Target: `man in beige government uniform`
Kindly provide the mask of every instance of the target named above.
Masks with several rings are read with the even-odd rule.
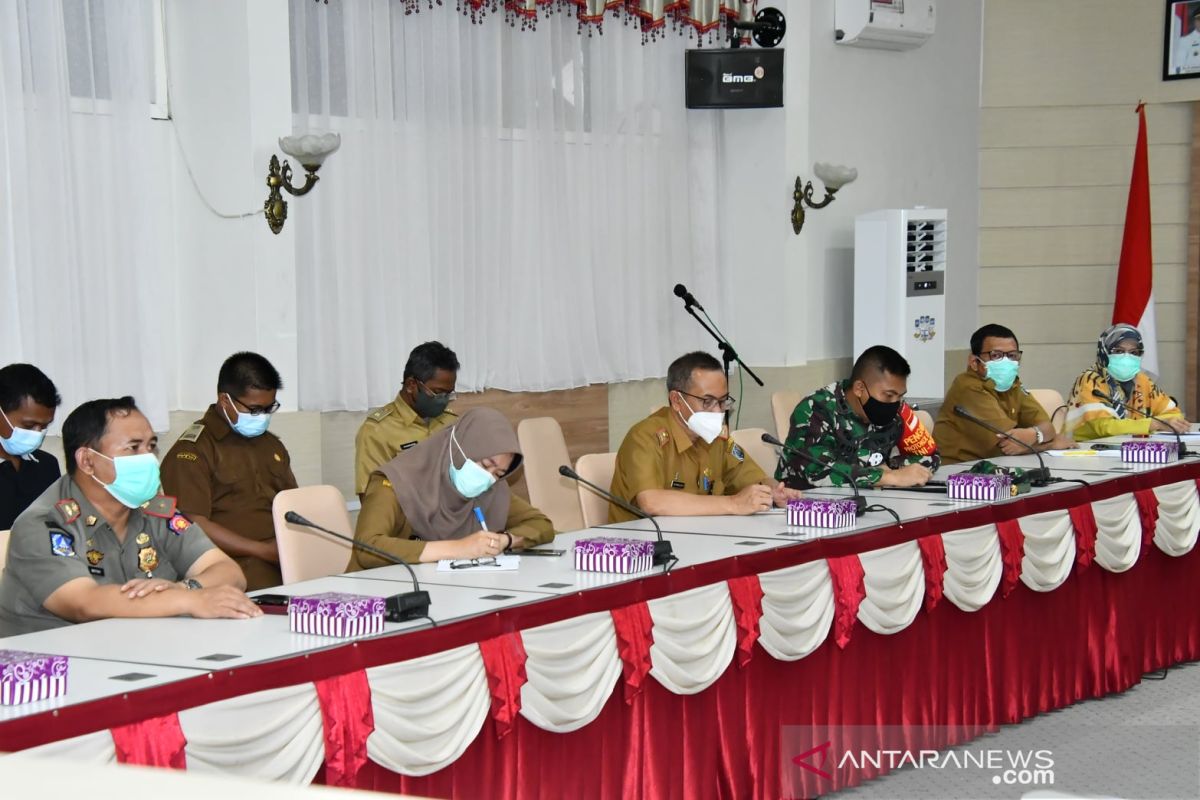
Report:
[[[17,520],[11,532],[7,562],[0,580],[0,638],[111,617],[160,617],[186,615],[197,617],[248,618],[262,614],[242,591],[246,583],[239,567],[211,543],[201,528],[176,510],[174,498],[158,494],[159,470],[153,451],[158,440],[131,397],[84,402],[64,422],[63,439],[68,474],[55,481]]]
[[[404,369],[402,386],[394,401],[370,412],[356,435],[355,492],[362,499],[371,474],[402,451],[413,447],[440,429],[453,425],[458,417],[446,408],[454,398],[459,363],[454,352],[439,342],[431,341],[417,346],[410,354]]]
[[[619,448],[610,492],[652,515],[694,516],[705,515],[745,515],[769,509],[773,505],[784,507],[788,499],[802,497],[800,492],[771,479],[732,439],[722,417],[733,405],[720,362],[705,352],[686,353],[670,365],[667,377],[668,405],[632,427]],[[609,516],[610,522],[629,521],[634,516],[610,503]]]

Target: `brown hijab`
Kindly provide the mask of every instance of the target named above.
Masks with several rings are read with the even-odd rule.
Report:
[[[485,458],[506,453],[515,453],[515,458],[507,474],[511,475],[523,461],[519,443],[511,423],[497,410],[485,407],[466,411],[455,426],[441,430],[411,449],[402,452],[376,470],[389,479],[400,506],[418,538],[428,541],[460,538],[481,529],[473,510],[477,506],[483,511],[489,530],[500,531],[506,527],[511,498],[509,486],[504,478],[499,479],[486,491],[474,499],[464,498],[454,487],[449,478],[450,467],[461,468],[466,457],[477,462]]]

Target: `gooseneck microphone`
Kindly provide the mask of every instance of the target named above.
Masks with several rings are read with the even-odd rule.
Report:
[[[831,471],[835,471],[844,478],[848,479],[853,493],[853,497],[856,507],[856,516],[862,516],[867,508],[867,501],[861,494],[857,484],[854,466],[822,461],[797,448],[790,447],[769,433],[762,433],[761,440],[765,443],[778,448],[782,451],[799,457],[802,461]],[[845,469],[841,467],[849,467],[849,475]]]
[[[1156,421],[1166,426],[1168,430],[1175,438],[1177,442],[1178,452],[1179,458],[1195,454],[1190,453],[1180,434],[1164,419],[1147,413],[1135,407],[1123,402],[1117,400],[1109,395],[1093,390],[1093,394],[1098,398],[1106,402],[1111,406],[1120,406],[1126,409],[1134,412],[1140,415],[1144,418]]]
[[[355,548],[369,552],[391,563],[404,566],[409,573],[413,584],[413,591],[392,596],[385,599],[388,622],[399,622],[428,616],[431,602],[428,592],[421,590],[415,572],[407,562],[387,552],[316,524],[294,511],[286,511],[283,518],[289,523],[313,529],[347,542]]]
[[[636,506],[629,503],[581,476],[569,466],[563,465],[558,470],[560,475],[583,484],[623,509],[640,518],[648,520],[654,527],[657,537],[654,547],[653,564],[657,566],[666,564],[676,559],[670,542],[664,539],[658,522],[651,516]]]
[[[682,283],[674,285],[674,294],[684,301],[686,310],[694,307],[704,312],[704,308],[696,300],[692,294],[691,294]]]
[[[1008,433],[973,415],[960,405],[956,405],[953,409],[954,413],[1004,438],[1011,440],[1034,455],[1039,463],[1039,470],[1028,470],[1031,486],[1044,486],[1056,480],[1046,466],[1042,454],[1033,447]]]

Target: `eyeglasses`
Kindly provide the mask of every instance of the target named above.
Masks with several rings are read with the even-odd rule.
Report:
[[[994,362],[1006,359],[1015,362],[1020,362],[1023,354],[1022,350],[1005,351],[995,350],[983,352],[977,356],[980,360]]]
[[[427,395],[438,400],[444,399],[448,402],[453,402],[456,398],[456,392],[452,390],[444,392],[438,392],[431,389],[423,382],[414,378],[415,382],[419,384]]]
[[[484,557],[482,558],[452,560],[450,564],[450,569],[467,569],[477,567],[500,567],[497,557]]]
[[[1144,355],[1144,347],[1140,346],[1131,350],[1123,349],[1118,346],[1118,347],[1111,348],[1106,351],[1108,355],[1128,354],[1140,357]]]
[[[685,392],[677,390],[682,395],[698,400],[701,404],[703,410],[711,412],[719,410],[727,411],[732,409],[736,402],[734,398],[728,394],[720,398],[715,398],[708,395],[702,396],[698,396]]]
[[[242,407],[250,416],[259,416],[265,414],[274,414],[280,407],[280,403],[276,401],[269,406],[252,406],[236,398],[231,395],[227,395],[236,405],[241,407],[237,409],[240,413]]]

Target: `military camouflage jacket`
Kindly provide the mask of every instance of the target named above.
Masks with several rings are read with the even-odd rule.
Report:
[[[848,404],[845,393],[851,383],[847,380],[827,386],[800,401],[791,415],[789,432],[775,477],[791,488],[809,488],[820,485],[846,486],[853,476],[860,487],[874,486],[883,476],[883,463],[894,469],[910,464],[919,463],[935,471],[940,461],[934,440],[907,404],[902,404],[898,416],[886,426],[876,426],[862,421]],[[807,461],[798,452],[809,457]]]

